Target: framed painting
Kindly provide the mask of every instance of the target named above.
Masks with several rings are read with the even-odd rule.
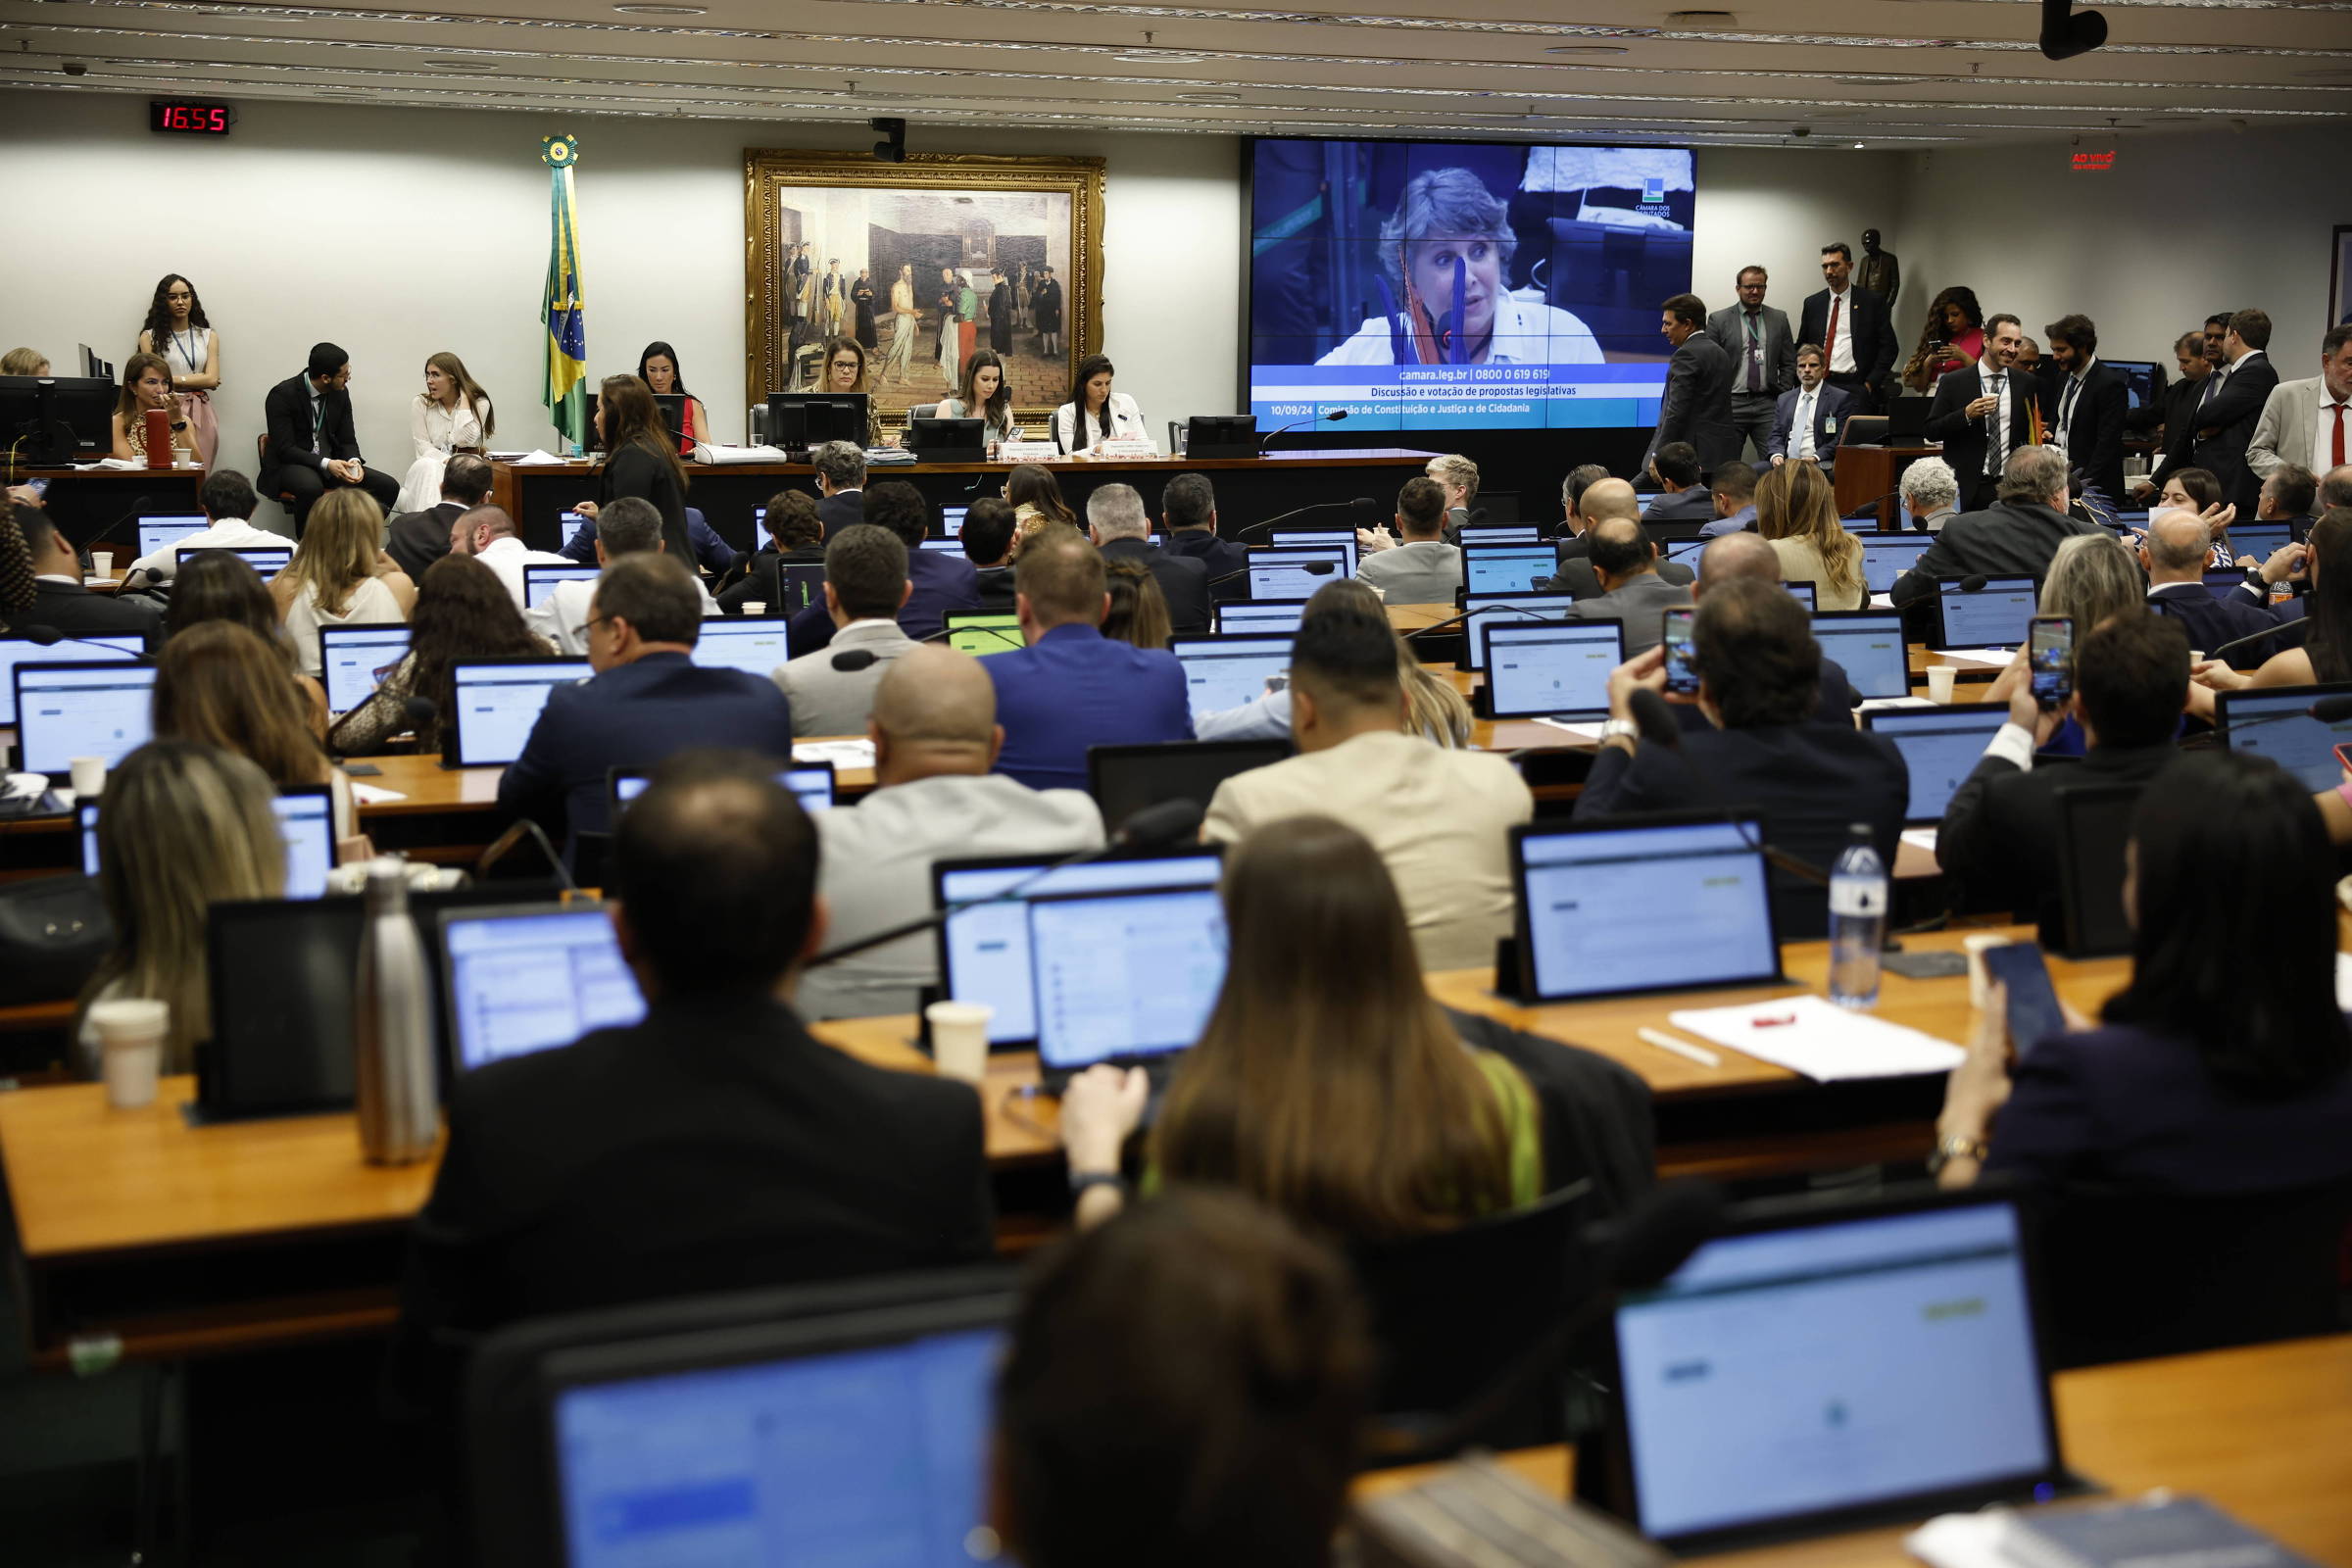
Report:
[[[979,349],[994,349],[1005,365],[1016,418],[1034,425],[1066,400],[1077,362],[1100,344],[1103,167],[1102,159],[911,153],[895,166],[853,152],[746,151],[747,405],[761,403],[772,392],[822,390],[823,343],[832,336],[852,337],[866,350],[868,391],[884,427],[902,427],[908,410],[956,393],[964,363]]]

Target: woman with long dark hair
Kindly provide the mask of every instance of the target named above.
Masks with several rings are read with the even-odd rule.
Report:
[[[427,568],[417,594],[408,652],[381,680],[369,698],[338,721],[327,737],[330,749],[342,756],[377,755],[390,750],[394,738],[415,729],[419,752],[438,753],[455,710],[454,665],[467,659],[541,657],[551,652],[547,644],[529,629],[495,571],[468,556],[446,556]],[[412,717],[407,703],[417,696],[429,700],[434,710],[429,721]]]
[[[992,448],[1004,442],[1019,439],[1020,433],[1012,418],[1010,391],[1003,356],[995,349],[979,349],[965,362],[958,393],[938,403],[936,413],[942,418],[978,418],[984,420],[984,442]]]
[[[179,274],[167,274],[157,285],[137,341],[137,350],[165,358],[183,417],[188,421],[199,461],[208,467],[214,464],[218,445],[217,417],[211,404],[211,393],[220,385],[219,341],[190,280]]]
[[[606,458],[600,471],[597,499],[575,504],[573,509],[593,522],[601,506],[624,495],[648,500],[662,514],[665,548],[675,560],[690,564],[697,560],[686,526],[685,502],[689,479],[646,382],[633,375],[607,376],[600,385],[595,426]]]
[[[1070,399],[1055,410],[1051,424],[1057,451],[1069,453],[1098,452],[1104,443],[1116,437],[1149,437],[1143,415],[1133,397],[1113,391],[1114,367],[1107,357],[1097,353],[1081,360],[1072,383]]]
[[[1972,288],[1956,285],[1940,291],[1929,308],[1917,350],[1905,366],[1902,382],[1916,392],[1932,393],[1942,374],[1980,361],[1984,349],[1984,313]]]
[[[707,413],[701,401],[687,391],[674,350],[666,342],[655,341],[642,351],[637,377],[651,393],[683,397],[681,436],[675,450],[682,454],[691,454],[699,440],[707,438],[710,427]]]
[[[1015,508],[1016,531],[1015,556],[1020,545],[1051,524],[1080,527],[1077,516],[1064,500],[1057,479],[1051,469],[1038,464],[1015,465],[1007,473],[1002,496]]]
[[[199,461],[194,432],[178,400],[172,393],[172,368],[163,357],[150,353],[138,353],[127,359],[111,422],[112,456],[118,459],[145,461],[148,457],[146,415],[155,410],[170,415],[172,450],[171,461],[194,464]]]

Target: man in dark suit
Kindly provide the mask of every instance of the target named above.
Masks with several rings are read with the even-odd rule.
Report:
[[[1658,447],[1651,457],[1650,469],[1664,488],[1664,493],[1651,502],[1642,514],[1643,523],[1711,521],[1717,514],[1712,495],[1702,482],[1703,476],[1697,454],[1689,443],[1677,441]]]
[[[1995,315],[1985,322],[1985,351],[1982,362],[1947,372],[1938,380],[1925,427],[1928,437],[1942,443],[1943,457],[1961,487],[1962,511],[1982,510],[1992,502],[2008,456],[2034,443],[2039,390],[2036,381],[2014,368],[2023,341],[2022,325],[2014,315]]]
[[[1897,609],[1937,594],[1937,580],[1981,575],[2043,577],[2060,544],[2070,536],[2099,532],[2097,525],[2071,515],[2065,456],[2051,447],[2027,447],[2011,455],[1993,507],[1960,514],[1947,523],[1912,567],[1896,579],[1889,596]]]
[[[1612,480],[1606,467],[1594,463],[1574,467],[1563,479],[1561,493],[1563,523],[1555,538],[1555,558],[1562,565],[1572,560],[1584,560],[1589,556],[1590,541],[1589,530],[1594,520],[1585,513],[1585,499],[1599,483],[1610,482],[1621,485],[1631,510],[1628,514],[1639,520],[1641,509],[1630,484]]]
[[[265,398],[267,436],[257,487],[265,497],[290,492],[297,534],[318,498],[334,485],[360,485],[387,512],[398,498],[399,481],[367,466],[360,456],[348,388],[351,374],[348,355],[337,345],[322,341],[312,348],[305,372],[273,386]]]
[[[1897,354],[1888,305],[1871,290],[1852,283],[1852,249],[1843,241],[1833,241],[1821,250],[1821,266],[1827,287],[1806,299],[1799,316],[1798,342],[1823,346],[1831,382],[1853,401],[1852,413],[1875,413],[1882,405],[1884,387]]]
[[[663,552],[631,553],[610,563],[597,582],[585,629],[593,678],[552,691],[520,754],[500,779],[497,801],[502,814],[567,826],[569,836],[607,831],[609,774],[613,767],[645,769],[680,751],[723,745],[789,760],[793,741],[789,703],[773,681],[738,669],[698,667],[690,659],[700,633],[704,598],[686,567]]]
[[[2272,328],[2268,315],[2259,309],[2233,312],[2223,339],[2224,365],[2209,379],[2191,417],[2195,427],[2192,462],[2214,473],[2228,499],[2243,515],[2252,515],[2259,502],[2260,478],[2246,463],[2246,452],[2263,408],[2280,378],[2266,355]]]
[[[2265,606],[2257,606],[2235,592],[2217,598],[2203,582],[2212,541],[2208,526],[2194,513],[2176,509],[2153,516],[2138,553],[2151,584],[2147,596],[2150,610],[2181,625],[2189,648],[2209,655],[2235,641],[2275,629],[2278,623]],[[2257,644],[2226,655],[2227,662],[2237,668],[2256,668],[2277,647],[2270,644]]]
[[[140,633],[156,643],[162,636],[162,616],[151,600],[135,596],[119,600],[115,595],[94,593],[84,585],[80,557],[56,527],[47,511],[22,503],[12,503],[12,514],[29,554],[34,579],[35,603],[23,615],[10,617],[20,626],[48,626],[70,637],[100,634]],[[70,659],[80,657],[70,642],[61,646],[55,658]],[[99,650],[86,650],[92,657],[105,657]]]
[[[2051,441],[2067,453],[2070,466],[2081,471],[2112,505],[2121,506],[2125,498],[2123,472],[2124,424],[2129,409],[2129,394],[2122,372],[2097,361],[2097,329],[2090,318],[2072,313],[2045,326],[2054,374],[2042,381],[2042,417]]]
[[[421,581],[424,569],[449,552],[452,526],[459,515],[484,502],[492,489],[493,471],[489,461],[475,454],[462,453],[453,455],[444,470],[438,504],[424,511],[397,515],[388,524],[385,551],[413,581]]]
[[[1611,720],[1573,815],[1579,820],[1643,812],[1751,806],[1761,810],[1767,843],[1827,872],[1848,842],[1851,823],[1868,822],[1882,861],[1891,867],[1908,800],[1908,768],[1891,741],[1849,725],[1816,723],[1821,657],[1806,611],[1776,582],[1739,578],[1709,585],[1693,619],[1693,662],[1701,680],[1697,703],[1716,728],[1637,737],[1635,691],[1663,692],[1663,652],[1655,647],[1620,665],[1609,681]],[[1826,889],[1777,868],[1771,874],[1776,922],[1783,940],[1819,939],[1828,929]]]
[[[1015,606],[1014,568],[1008,560],[1018,524],[1013,507],[999,497],[984,497],[974,500],[967,509],[960,535],[965,560],[974,567],[976,596],[984,612],[1012,613]]]
[[[823,442],[811,455],[819,496],[818,516],[828,535],[853,523],[870,520],[863,513],[867,469],[863,450],[852,441]]]
[[[2057,792],[2072,785],[2144,784],[2180,755],[2176,740],[2189,686],[2189,640],[2180,622],[2164,615],[2119,615],[2091,629],[2078,628],[2074,661],[2074,695],[2064,709],[2082,724],[2087,748],[2080,764],[2046,762],[2034,755],[2062,717],[2062,710],[2040,710],[2029,686],[2021,684],[2010,702],[2010,718],[1949,803],[1937,834],[1936,857],[1957,890],[1957,908],[2010,910],[2019,921],[2042,918],[2054,909],[2061,896]]]
[[[1595,530],[1613,519],[1633,524],[1654,557],[1657,546],[1642,526],[1638,497],[1629,481],[1607,477],[1602,469],[1602,476],[1590,480],[1580,493],[1570,527],[1578,530],[1555,548],[1556,570],[1551,591],[1570,593],[1577,600],[1597,599],[1607,591],[1593,567]],[[1659,559],[1653,567],[1659,580],[1672,587],[1688,589],[1696,575],[1689,564]]]
[[[1050,530],[1025,544],[1016,566],[1017,612],[1028,646],[982,660],[995,687],[1004,743],[994,769],[1035,789],[1088,788],[1088,750],[1094,746],[1192,740],[1194,734],[1184,672],[1172,654],[1105,640],[1098,629],[1108,608],[1102,555],[1091,544],[1064,531]]]
[[[1738,460],[1742,439],[1732,414],[1733,359],[1705,333],[1706,307],[1694,294],[1677,294],[1663,303],[1661,332],[1674,347],[1661,401],[1658,421],[1643,466],[1647,467],[1661,446],[1686,441],[1695,449],[1702,470]]]
[[[1751,531],[1729,534],[1708,544],[1699,558],[1700,572],[1690,587],[1694,603],[1703,598],[1709,587],[1740,579],[1754,580],[1785,591],[1779,555],[1759,534]],[[1849,676],[1838,662],[1824,656],[1820,661],[1819,697],[1812,716],[1814,721],[1852,727],[1855,699]],[[1696,703],[1671,702],[1670,706],[1686,733],[1714,727]]]
[[[2195,433],[2193,415],[2213,368],[2203,358],[2203,334],[2191,332],[2176,341],[2176,356],[2179,378],[2166,386],[2159,411],[2134,411],[2134,416],[2147,427],[2162,423],[2161,443],[2147,475],[2132,491],[2132,500],[2143,505],[2160,492],[2169,470],[2194,466],[2192,456]]]
[[[612,925],[647,1008],[641,1023],[593,1031],[569,1047],[508,1058],[466,1072],[449,1087],[447,1151],[416,1226],[404,1281],[396,1369],[411,1394],[447,1396],[456,1367],[438,1363],[451,1344],[522,1319],[642,1300],[970,1263],[993,1254],[994,1228],[979,1097],[955,1080],[879,1068],[811,1038],[786,998],[826,936],[813,824],[772,777],[772,758],[706,752],[665,761],[621,822],[611,860]]]
[[[920,542],[930,535],[930,511],[921,494],[906,481],[887,481],[863,493],[863,520],[888,529],[900,537],[907,552],[907,577],[912,589],[897,619],[907,636],[921,642],[944,630],[947,614],[976,612],[982,609],[975,568],[969,561],[953,553],[921,550]],[[787,624],[788,651],[795,659],[830,645],[835,628],[820,600],[798,612]]]
[[[1758,462],[1765,461],[1777,397],[1795,384],[1794,339],[1787,313],[1764,304],[1769,279],[1765,268],[1750,265],[1737,273],[1738,306],[1713,313],[1707,319],[1706,334],[1724,350],[1734,363],[1732,418],[1742,436],[1741,456],[1751,442]]]
[[[1166,552],[1150,543],[1151,523],[1139,491],[1127,484],[1109,484],[1097,487],[1087,499],[1087,516],[1091,536],[1105,561],[1133,561],[1145,565],[1160,589],[1169,613],[1171,630],[1180,634],[1204,634],[1210,630],[1210,600],[1207,568],[1202,561]]]
[[[1828,383],[1826,362],[1818,345],[1807,343],[1796,354],[1797,386],[1778,398],[1764,455],[1775,467],[1789,460],[1816,462],[1826,474],[1833,471],[1836,452],[1846,417],[1854,411],[1853,400],[1843,391]]]
[[[1171,555],[1199,560],[1206,570],[1212,600],[1242,599],[1248,595],[1248,583],[1232,575],[1248,569],[1248,547],[1219,537],[1214,495],[1210,480],[1201,473],[1181,473],[1171,478],[1162,490],[1162,524],[1166,531],[1160,547]]]

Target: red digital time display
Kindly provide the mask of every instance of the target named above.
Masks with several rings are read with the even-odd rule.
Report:
[[[156,132],[171,134],[225,135],[236,118],[232,109],[224,104],[188,101],[150,100],[151,129]]]

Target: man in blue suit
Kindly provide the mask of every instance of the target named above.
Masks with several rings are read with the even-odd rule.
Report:
[[[1192,740],[1194,734],[1183,669],[1172,654],[1104,639],[1099,628],[1109,605],[1102,554],[1073,530],[1055,530],[1034,537],[1020,555],[1015,573],[1016,611],[1028,647],[986,657],[980,662],[995,687],[1004,743],[994,769],[1035,789],[1087,789],[1089,747]]]
[[[735,669],[698,667],[691,659],[701,623],[702,598],[687,567],[664,553],[648,552],[615,559],[599,578],[585,628],[593,678],[552,691],[520,754],[499,781],[498,806],[504,815],[568,825],[567,859],[581,834],[609,831],[608,778],[611,768],[648,769],[675,753],[703,747],[728,747],[789,760],[794,740],[788,701],[771,680]]]
[[[1796,351],[1797,387],[1779,396],[1765,454],[1775,467],[1789,460],[1817,462],[1826,474],[1833,470],[1835,455],[1846,417],[1855,410],[1849,395],[1827,382],[1826,359],[1818,345],[1808,344]]]

